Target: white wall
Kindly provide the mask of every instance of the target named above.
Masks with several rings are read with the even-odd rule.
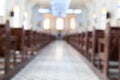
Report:
[[[118,6],[117,8],[118,2],[118,0],[93,0],[90,2],[85,2],[83,5],[85,6],[81,6],[80,9],[82,9],[82,14],[77,17],[80,18],[80,21],[77,22],[77,27],[78,25],[77,29],[80,29],[76,31],[80,32],[82,31],[91,30],[89,31],[93,30],[93,26],[95,26],[95,28],[100,29],[104,29],[106,28],[106,24],[107,20],[106,21],[105,15],[103,15],[104,8],[105,9],[111,13],[111,19],[110,21],[112,26],[117,26],[118,24],[118,16],[120,19],[120,11],[118,11]],[[41,23],[41,22],[43,19],[42,15],[38,13],[38,8],[40,7],[34,8],[34,5],[37,3],[27,2],[25,1],[27,0],[0,0],[0,3],[2,3],[2,1],[5,1],[5,4],[2,6],[6,6],[5,7],[1,9],[1,8],[0,6],[0,11],[4,13],[2,15],[0,12],[0,24],[3,23],[5,23],[6,20],[9,19],[11,24],[10,26],[13,27],[19,27],[23,26],[24,21],[25,21],[24,17],[24,13],[25,11],[28,12],[28,18],[26,19],[26,23],[25,27],[28,28],[33,27],[33,29],[40,31],[43,29],[37,25],[39,24],[37,23]],[[15,19],[14,17],[10,17],[10,13],[13,9],[15,6],[19,6],[20,13],[18,14],[20,19],[16,20]],[[95,20],[93,16],[95,14],[97,15],[96,22],[95,24]],[[39,3],[38,5],[40,6]],[[14,21],[18,21],[16,22]],[[65,31],[67,31],[66,29]]]
[[[3,24],[7,21],[5,20],[10,20],[10,27],[13,27],[18,28],[23,26],[25,18],[24,17],[24,13],[25,11],[28,12],[28,18],[26,20],[27,23],[26,26],[32,26],[31,23],[32,16],[31,15],[31,11],[32,7],[31,9],[32,5],[27,2],[26,4],[26,0],[0,0],[0,3],[3,4],[2,2],[5,1],[5,5],[3,5],[4,7],[2,11],[1,6],[0,7],[0,12],[4,12],[4,14],[5,15],[1,14],[0,15],[2,15],[4,16],[0,16],[0,23]],[[15,13],[13,18],[12,16],[11,18],[10,13],[12,10],[13,12],[16,5],[19,9],[19,11],[17,15],[18,15],[16,19],[16,13]]]
[[[104,20],[103,9],[105,8],[110,12],[111,16],[111,17],[110,21],[112,26],[116,26],[117,25],[116,21],[117,22],[116,12],[117,8],[117,0],[100,0],[102,1],[94,0],[97,2],[95,2],[97,6],[95,11],[96,11],[98,15],[98,19],[97,26],[99,29],[98,25],[99,27],[100,25],[101,29],[105,29],[106,28],[106,24],[107,20],[105,18]]]
[[[120,12],[116,11],[118,10],[117,4],[118,6],[118,0],[99,0],[101,1],[97,0],[93,0],[92,2],[86,3],[85,2],[85,6],[88,8],[84,9],[83,8],[82,21],[83,27],[82,28],[86,30],[90,30],[90,31],[93,30],[93,26],[95,26],[96,29],[105,29],[106,28],[106,24],[108,20],[106,20],[106,17],[103,13],[105,9],[110,12],[111,16],[111,17],[110,21],[112,26],[117,26],[118,24],[118,22],[117,21],[120,14]],[[95,13],[97,16],[96,20],[95,20],[93,16]],[[94,22],[96,21],[96,23]],[[87,26],[87,29],[86,28]]]

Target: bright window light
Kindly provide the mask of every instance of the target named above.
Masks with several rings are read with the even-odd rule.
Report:
[[[24,30],[31,30],[31,28],[28,24],[28,21],[24,21]]]
[[[24,13],[24,21],[23,26],[24,24],[24,30],[31,30],[31,28],[29,24],[28,13],[26,10]]]
[[[106,16],[107,10],[108,12],[107,8],[103,8],[102,12],[103,16]]]
[[[19,13],[20,9],[19,10],[19,6],[16,5],[13,9],[14,13]]]
[[[39,9],[38,12],[41,13],[50,13],[50,10],[48,9]]]
[[[120,0],[117,0],[117,4],[116,8],[117,6],[116,14],[116,18],[119,19],[120,19]]]
[[[95,19],[97,18],[97,14],[95,12],[93,15],[94,20]]]
[[[43,28],[46,30],[50,29],[50,19],[48,18],[44,20],[43,24]]]
[[[20,23],[19,24],[20,20],[20,10],[19,6],[16,5],[16,7],[15,5],[13,9],[14,13],[14,18],[13,25],[14,23],[14,28],[19,28],[23,27],[19,25]]]
[[[117,12],[116,16],[119,20],[120,18],[120,0],[118,0],[117,7],[117,11],[116,14]]]
[[[81,14],[82,12],[82,10],[76,9],[75,11],[74,9],[74,14]]]
[[[24,13],[24,17],[25,19],[28,18],[28,12],[26,10]]]
[[[82,10],[80,9],[68,9],[67,12],[67,14],[81,14],[82,12]]]
[[[5,15],[6,5],[5,7],[6,3],[5,5],[6,1],[7,0],[0,0],[0,16],[5,16]]]
[[[59,30],[63,30],[64,28],[64,22],[63,18],[57,18],[56,23],[56,29]]]
[[[76,23],[75,18],[71,18],[70,23],[70,27],[71,29],[75,29],[76,27]]]
[[[72,9],[68,9],[67,12],[67,14],[73,14],[74,12],[74,10]]]
[[[117,7],[120,8],[120,0],[116,1],[118,2]]]
[[[82,10],[80,9],[67,9],[66,12],[68,14],[81,14],[82,12]],[[61,9],[59,9],[54,6],[51,8],[53,9],[52,12],[53,14],[60,15],[59,12],[61,12],[62,15],[64,13],[60,11]],[[38,12],[41,13],[50,13],[51,12],[50,9],[39,9]],[[64,11],[63,8],[62,10]]]

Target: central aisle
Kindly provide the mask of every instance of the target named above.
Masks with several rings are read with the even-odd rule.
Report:
[[[40,51],[38,56],[32,61],[21,71],[11,80],[99,80],[96,76],[84,62],[80,57],[79,53],[73,48],[65,42],[63,41],[56,41],[50,44],[50,45],[46,47],[41,51]]]

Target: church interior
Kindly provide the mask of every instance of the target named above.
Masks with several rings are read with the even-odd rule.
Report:
[[[0,80],[120,80],[120,0],[0,0]]]

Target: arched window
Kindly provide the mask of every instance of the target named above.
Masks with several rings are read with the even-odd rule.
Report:
[[[48,18],[46,18],[43,23],[43,28],[46,30],[50,29],[50,19]]]
[[[64,22],[63,18],[57,18],[56,23],[56,29],[59,30],[63,30],[64,28]]]
[[[70,27],[71,29],[75,29],[76,27],[76,23],[75,18],[71,18],[70,23]]]

